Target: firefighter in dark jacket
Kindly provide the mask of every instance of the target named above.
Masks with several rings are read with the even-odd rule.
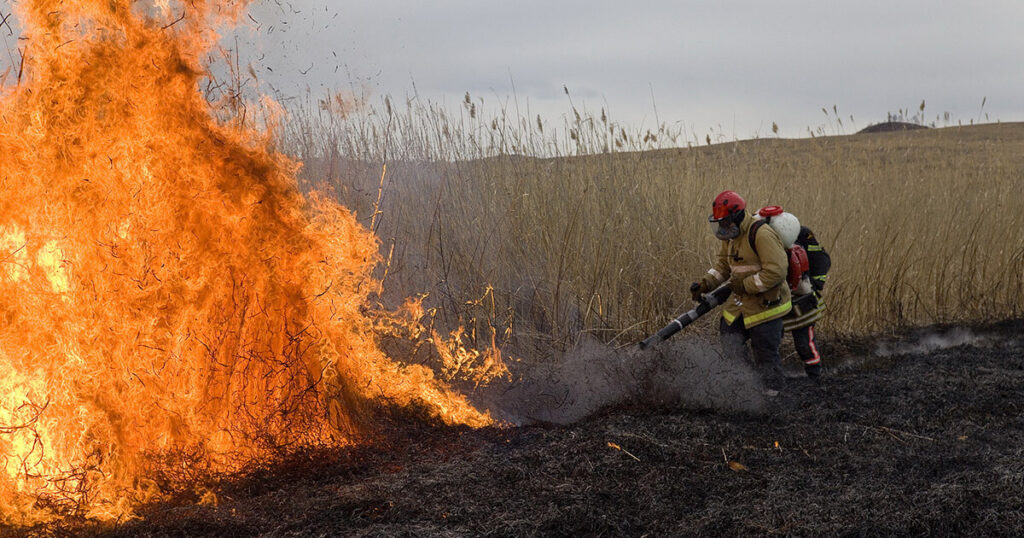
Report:
[[[823,316],[826,306],[822,298],[822,293],[831,264],[830,256],[818,242],[813,233],[808,227],[802,226],[796,217],[777,206],[770,206],[761,209],[756,217],[766,220],[779,235],[785,247],[791,250],[797,247],[804,252],[802,260],[804,266],[798,270],[794,278],[795,253],[791,252],[790,261],[790,283],[793,307],[791,311],[783,320],[784,331],[792,333],[793,341],[798,355],[803,362],[806,375],[813,379],[819,379],[822,374],[821,358],[815,336],[815,323]]]
[[[769,226],[754,225],[754,217],[745,211],[746,202],[734,191],[724,191],[714,199],[712,215],[709,219],[716,237],[722,241],[715,264],[701,280],[690,285],[694,301],[699,301],[701,295],[728,281],[733,294],[724,304],[720,332],[723,349],[728,355],[741,356],[745,354],[747,340],[749,340],[756,364],[762,372],[768,390],[780,390],[785,379],[781,366],[779,351],[783,329],[783,319],[791,309],[790,289],[787,283],[788,259],[782,242],[776,232]]]

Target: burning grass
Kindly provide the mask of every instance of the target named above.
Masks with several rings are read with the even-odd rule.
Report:
[[[480,353],[422,323],[415,301],[400,311],[385,311],[374,299],[381,286],[371,273],[379,260],[377,239],[346,209],[323,197],[301,195],[296,185],[297,164],[273,149],[270,137],[243,118],[211,105],[200,90],[200,81],[212,77],[205,60],[215,45],[215,27],[238,17],[246,2],[167,2],[27,0],[16,7],[29,47],[23,77],[0,96],[0,298],[0,521],[25,524],[62,516],[107,520],[128,517],[135,506],[167,492],[159,472],[169,468],[183,474],[228,472],[308,446],[345,446],[372,432],[372,410],[379,405],[417,406],[444,423],[483,426],[493,421],[438,378],[427,365],[396,362],[380,346],[385,334],[433,350],[437,365],[457,364],[451,379],[471,370]],[[500,375],[500,359],[490,354],[488,370]]]

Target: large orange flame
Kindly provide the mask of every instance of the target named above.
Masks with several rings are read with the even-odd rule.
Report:
[[[16,7],[28,43],[23,80],[7,86],[0,102],[0,455],[0,511],[7,522],[32,523],[71,507],[91,517],[108,518],[130,514],[133,504],[157,494],[149,474],[154,455],[178,451],[199,455],[212,470],[227,470],[282,447],[351,442],[360,431],[365,407],[378,400],[400,405],[420,404],[445,421],[480,426],[492,421],[421,366],[401,366],[380,351],[376,336],[384,315],[373,311],[367,296],[378,287],[370,274],[378,260],[377,241],[348,211],[325,199],[305,199],[295,187],[296,164],[271,150],[267,134],[235,122],[219,122],[199,89],[204,59],[216,42],[215,25],[238,16],[246,2],[204,0],[139,2],[135,0],[22,0]],[[457,353],[444,344],[438,352],[449,357]]]

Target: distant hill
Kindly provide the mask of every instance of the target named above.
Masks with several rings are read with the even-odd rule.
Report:
[[[912,123],[896,121],[889,121],[871,125],[858,132],[861,133],[871,133],[884,132],[903,131],[923,129],[927,129],[928,127],[921,125]]]

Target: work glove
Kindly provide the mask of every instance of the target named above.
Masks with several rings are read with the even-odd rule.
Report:
[[[690,291],[693,301],[698,302],[702,300],[703,287],[701,283],[697,282],[693,282],[690,287]]]
[[[732,273],[729,279],[729,287],[732,292],[737,295],[741,294],[745,294],[745,289],[743,284],[743,280],[749,275],[742,274]]]

